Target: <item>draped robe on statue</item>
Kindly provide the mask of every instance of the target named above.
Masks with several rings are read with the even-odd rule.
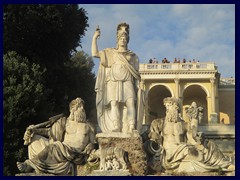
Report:
[[[132,98],[136,101],[136,111],[137,125],[138,131],[141,127],[143,112],[143,93],[141,89],[138,89],[138,85],[140,82],[140,75],[138,72],[139,66],[138,57],[134,53],[129,50],[125,52],[119,52],[113,48],[108,48],[99,52],[100,56],[100,63],[96,82],[95,89],[97,93],[96,102],[98,122],[102,132],[110,132],[114,129],[113,122],[110,111],[111,111],[110,102],[114,100],[120,103],[120,122],[128,122],[127,115],[126,116],[127,110],[123,103],[126,103],[127,99]]]
[[[88,124],[84,123],[79,123],[68,120],[65,118],[60,118],[49,128],[47,132],[49,137],[49,139],[39,135],[33,135],[31,144],[28,146],[29,158],[28,163],[37,171],[41,172],[54,174],[59,175],[65,175],[69,173],[71,169],[73,163],[79,164],[83,163],[86,159],[86,155],[83,151],[89,141],[88,141],[80,148],[69,146],[68,139],[64,139],[65,137],[65,133],[72,133],[78,135],[77,131],[81,131],[81,135],[83,130],[87,128]],[[79,141],[79,137],[75,139]],[[75,132],[70,132],[73,130]],[[75,129],[72,128],[75,127]]]
[[[177,123],[173,122],[169,122],[165,121],[163,125],[162,133],[163,139],[163,145],[164,151],[162,157],[162,166],[167,170],[174,170],[178,172],[207,172],[219,170],[220,167],[224,171],[228,171],[227,169],[231,164],[225,157],[223,154],[215,144],[215,143],[211,141],[207,141],[202,150],[197,149],[196,146],[190,145],[185,142],[177,143],[174,140],[174,130],[179,131],[183,127],[180,122],[178,129],[175,128]]]

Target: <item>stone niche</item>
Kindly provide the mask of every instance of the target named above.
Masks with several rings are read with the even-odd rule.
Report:
[[[141,176],[146,175],[147,171],[147,161],[142,140],[142,138],[137,131],[133,131],[135,132],[128,134],[115,132],[113,133],[98,133],[96,136],[99,145],[99,149],[104,149],[112,147],[116,148],[120,148],[127,152],[127,170],[129,173],[129,175],[137,176]],[[107,171],[111,174],[111,171]]]

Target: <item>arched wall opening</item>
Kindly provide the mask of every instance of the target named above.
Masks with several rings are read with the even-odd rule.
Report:
[[[153,87],[152,87],[149,92],[148,95],[148,119],[149,123],[153,122],[151,121],[157,118],[161,118],[165,117],[166,111],[166,109],[163,103],[163,99],[167,97],[172,97],[172,95],[168,87],[167,87],[163,85],[157,85]]]

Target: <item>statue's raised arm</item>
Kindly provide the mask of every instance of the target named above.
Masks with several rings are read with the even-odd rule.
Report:
[[[98,25],[96,29],[96,30],[93,36],[92,43],[92,56],[95,57],[99,58],[99,53],[97,43],[97,39],[100,38],[100,29]]]

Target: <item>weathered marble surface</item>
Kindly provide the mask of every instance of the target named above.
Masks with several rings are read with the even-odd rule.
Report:
[[[127,166],[127,170],[129,170],[130,174],[133,175],[146,175],[147,171],[147,161],[141,136],[136,131],[135,135],[131,136],[130,134],[125,134],[125,137],[122,132],[120,137],[119,138],[119,133],[111,133],[111,137],[110,138],[108,134],[105,138],[105,133],[101,134],[101,133],[96,135],[98,143],[99,143],[99,149],[105,149],[113,147],[114,148],[118,148],[122,149],[127,152],[127,160],[128,158]]]
[[[18,173],[20,174],[15,174],[15,176],[56,176],[53,174],[41,173],[35,174],[37,173]]]
[[[138,129],[140,131],[142,123],[143,111],[143,91],[140,85],[140,75],[138,71],[139,67],[139,61],[137,55],[128,49],[129,35],[129,25],[126,23],[120,23],[117,28],[117,44],[116,48],[107,48],[101,51],[98,50],[97,40],[100,36],[100,28],[98,27],[95,32],[93,36],[92,43],[92,56],[100,59],[100,63],[95,87],[96,93],[96,102],[98,123],[100,128],[102,132],[125,132],[123,133],[131,132],[135,129]]]
[[[86,176],[131,176],[131,172],[130,174],[129,170],[122,170],[106,171],[96,170],[91,173]]]
[[[28,128],[27,129],[24,136],[25,141],[28,146],[29,159],[24,162],[17,162],[17,166],[21,172],[29,173],[34,171],[38,174],[46,173],[58,175],[67,175],[73,173],[75,164],[85,163],[86,159],[93,149],[94,147],[93,145],[95,138],[94,130],[90,124],[86,120],[86,116],[84,108],[84,101],[80,98],[76,98],[69,104],[70,110],[70,114],[68,118],[62,117],[53,121],[54,122],[49,121],[38,125],[33,125]]]
[[[188,124],[188,130],[187,134],[189,141],[191,141],[193,145],[194,140],[195,141],[196,141],[198,129],[198,125],[203,121],[203,107],[199,106],[199,108],[196,103],[197,102],[191,102],[193,103],[189,106],[185,108],[187,116],[189,117],[189,121],[190,121]]]
[[[178,99],[174,98],[164,98],[164,104],[166,107],[166,116],[164,119],[154,120],[151,125],[149,135],[150,141],[153,141],[159,144],[159,149],[161,152],[158,160],[159,164],[163,167],[159,169],[170,170],[176,172],[202,172],[219,171],[219,167],[223,171],[235,171],[235,167],[223,154],[216,145],[211,141],[204,141],[204,135],[198,132],[195,138],[187,136],[189,130],[192,131],[191,126],[181,119],[178,111],[179,107]],[[151,155],[151,152],[147,153]],[[190,137],[191,140],[187,139]]]

